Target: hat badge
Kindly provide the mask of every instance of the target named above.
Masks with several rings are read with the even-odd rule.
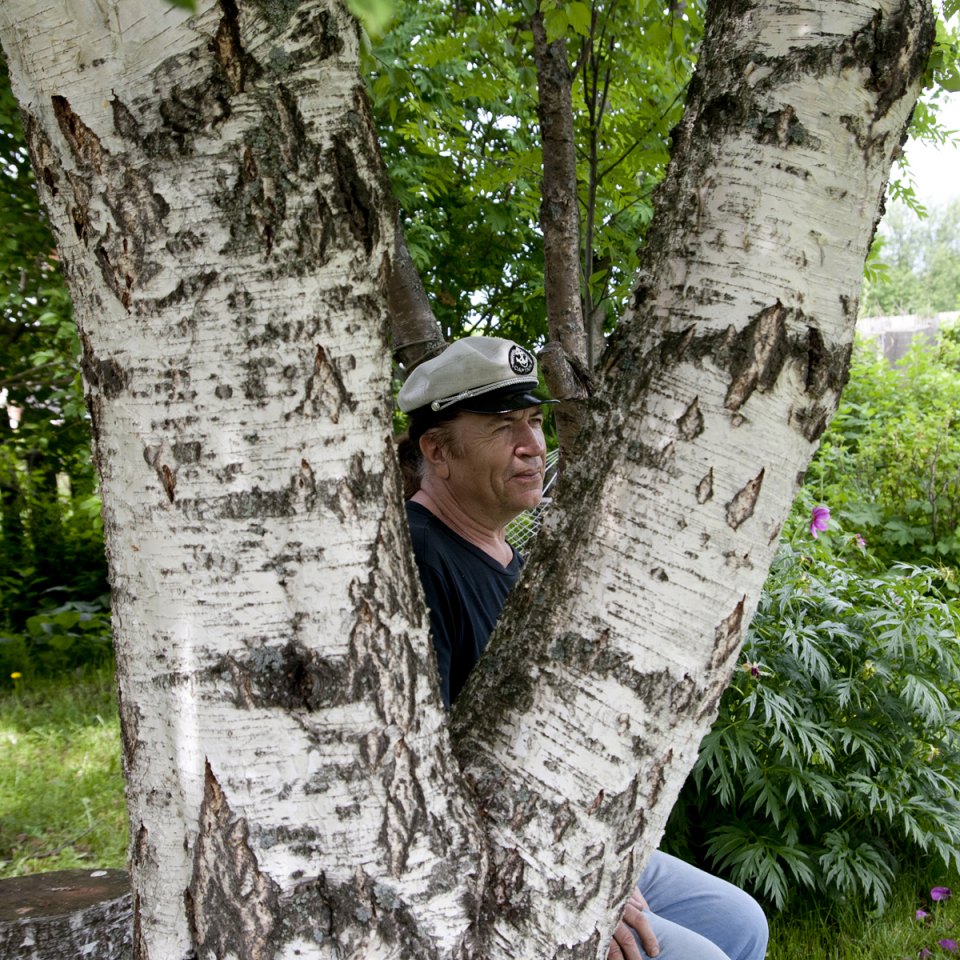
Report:
[[[508,356],[508,362],[511,369],[516,375],[527,375],[531,373],[534,367],[534,360],[531,354],[523,348],[514,344],[510,348]]]

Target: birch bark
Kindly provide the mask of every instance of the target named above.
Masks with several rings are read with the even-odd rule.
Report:
[[[135,900],[135,947],[138,958],[302,956],[439,957],[455,953],[472,919],[470,892],[481,876],[483,841],[450,759],[420,598],[415,589],[389,432],[391,401],[384,282],[395,222],[357,71],[358,29],[353,19],[333,3],[205,3],[194,18],[157,0],[19,0],[1,5],[0,27],[42,192],[51,212],[80,327],[111,569]]]
[[[16,0],[0,5],[0,32],[76,304],[103,496],[113,585],[134,877],[135,949],[139,958],[377,957],[602,958],[620,903],[653,845],[726,683],[796,485],[844,382],[861,269],[887,172],[915,97],[932,30],[925,0],[715,3],[702,59],[629,320],[606,355],[589,456],[567,480],[564,496],[494,644],[452,720],[469,791],[451,755],[400,509],[399,483],[389,444],[389,371],[384,285],[395,220],[356,75],[357,30],[340,8],[319,0],[205,3],[194,17],[152,0]]]
[[[834,3],[806,4],[715,2],[683,122],[675,134],[674,152],[630,312],[604,357],[592,428],[486,655],[469,682],[452,719],[459,757],[489,821],[496,851],[491,883],[502,894],[494,936],[505,956],[512,938],[539,944],[541,957],[599,957],[622,903],[658,839],[730,675],[797,486],[846,380],[863,264],[892,162],[914,103],[932,35],[928,3]]]

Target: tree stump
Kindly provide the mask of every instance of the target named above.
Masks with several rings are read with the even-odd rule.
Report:
[[[125,870],[106,870],[71,870],[45,873],[0,881],[0,960],[108,960],[132,960],[132,900],[129,878]]]

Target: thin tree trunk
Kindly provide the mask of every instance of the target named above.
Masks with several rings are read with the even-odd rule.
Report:
[[[567,60],[566,42],[562,39],[548,43],[542,10],[539,4],[531,22],[539,95],[538,107],[543,161],[540,219],[544,242],[544,278],[548,328],[552,344],[559,345],[540,357],[547,383],[554,397],[561,401],[555,413],[561,451],[571,452],[584,423],[585,413],[582,401],[589,397],[591,381],[580,289],[579,253],[580,249],[579,220],[572,100],[572,77]]]

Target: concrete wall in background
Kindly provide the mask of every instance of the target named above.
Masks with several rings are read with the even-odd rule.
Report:
[[[921,335],[934,342],[941,326],[960,322],[960,310],[927,316],[914,315],[860,318],[857,323],[857,332],[862,336],[876,340],[879,348],[891,364],[896,363],[906,352],[914,336]]]

